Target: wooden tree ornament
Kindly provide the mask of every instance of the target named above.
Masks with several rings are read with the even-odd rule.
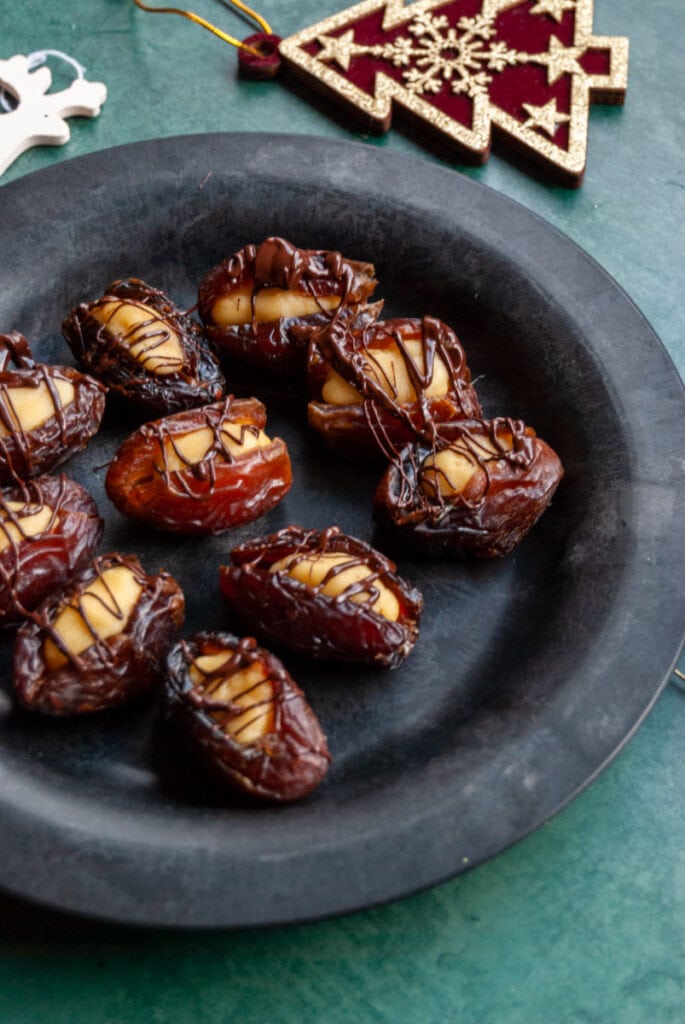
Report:
[[[493,128],[509,143],[527,152],[573,185],[579,185],[586,166],[589,106],[592,101],[623,103],[627,83],[628,39],[593,36],[593,0],[420,0],[406,4],[401,0],[366,0],[280,42],[280,53],[292,71],[359,115],[380,132],[389,129],[395,104],[460,151],[461,156],[481,164],[488,158]]]

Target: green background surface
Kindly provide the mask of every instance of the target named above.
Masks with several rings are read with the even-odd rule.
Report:
[[[685,1017],[685,694],[670,685],[632,742],[593,785],[545,827],[490,862],[447,884],[392,905],[326,922],[252,932],[185,933],[136,931],[73,920],[8,898],[0,900],[0,1020],[3,1024],[165,1022],[400,1022],[419,1024],[683,1024]],[[590,118],[588,170],[581,190],[569,191],[530,177],[496,152],[482,169],[443,160],[396,130],[381,138],[368,136],[301,89],[237,79],[235,51],[183,19],[144,14],[129,0],[0,0],[0,58],[46,48],[66,51],[86,66],[89,78],[106,82],[109,97],[98,119],[73,119],[69,145],[34,149],[15,161],[0,184],[71,157],[138,139],[195,132],[244,130],[306,133],[366,142],[448,165],[525,204],[583,246],[621,284],[654,326],[682,374],[685,370],[682,300],[685,178],[682,50],[685,5],[679,0],[595,0],[595,33],[630,37],[629,87],[625,108],[594,106]],[[279,34],[286,35],[339,10],[339,0],[264,0],[262,11]],[[194,0],[192,9],[242,37],[252,29],[217,0]]]

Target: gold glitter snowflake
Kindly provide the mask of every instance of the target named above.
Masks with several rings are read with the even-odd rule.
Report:
[[[495,33],[493,16],[461,17],[454,28],[445,15],[437,15],[429,11],[422,11],[416,15],[408,26],[409,36],[401,36],[389,43],[366,46],[355,42],[351,32],[337,38],[325,37],[318,40],[324,48],[318,59],[335,61],[346,70],[353,57],[367,55],[383,59],[397,67],[407,68],[402,75],[406,90],[414,95],[437,94],[449,83],[452,92],[474,98],[485,93],[492,80],[491,72],[499,73],[507,66],[525,63],[529,55],[508,48],[503,41],[489,42]]]

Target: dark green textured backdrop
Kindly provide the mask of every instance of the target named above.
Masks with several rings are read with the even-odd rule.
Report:
[[[9,900],[0,901],[0,1021],[4,1024],[158,1022],[243,1022],[247,1024],[379,1022],[421,1024],[681,1024],[685,1019],[685,817],[681,798],[685,788],[685,696],[670,686],[634,740],[594,785],[546,827],[486,865],[448,884],[385,908],[311,925],[248,933],[186,934],[134,932],[68,920]],[[595,0],[596,33],[629,36],[632,44],[626,107],[594,107],[590,121],[589,160],[584,186],[577,192],[544,186],[495,154],[481,170],[448,164],[530,207],[584,247],[615,277],[651,321],[682,373],[685,368],[682,303],[684,198],[682,41],[685,14],[681,0]],[[297,132],[368,141],[394,151],[439,159],[396,131],[376,140],[329,117],[325,108],[280,85],[238,81],[234,51],[182,19],[146,16],[128,0],[0,0],[0,58],[48,47],[69,52],[87,66],[89,77],[106,82],[110,95],[99,119],[72,121],[72,140],[67,147],[32,150],[12,165],[3,182],[79,154],[134,140],[192,132],[244,130]],[[264,0],[263,12],[283,36],[338,10],[335,0]],[[193,9],[241,36],[251,30],[215,0],[195,0]]]

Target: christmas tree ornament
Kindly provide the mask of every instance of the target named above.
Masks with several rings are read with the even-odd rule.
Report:
[[[25,150],[38,145],[63,145],[70,140],[70,131],[66,118],[74,116],[94,117],[98,115],[108,93],[103,83],[86,81],[84,68],[71,57],[59,51],[43,50],[26,56],[16,55],[6,60],[0,59],[0,105],[3,111],[0,122],[0,176]],[[77,75],[68,88],[52,93],[48,91],[52,83],[51,71],[44,63],[49,56],[56,57],[71,65]]]
[[[488,158],[493,128],[505,141],[539,161],[575,186],[580,183],[586,164],[589,105],[593,101],[623,103],[627,83],[628,39],[593,36],[593,0],[418,0],[407,5],[401,0],[366,0],[284,40],[279,48],[287,64],[306,80],[321,86],[331,97],[366,118],[378,130],[387,131],[397,107],[457,149],[461,156],[481,164]]]
[[[488,158],[493,135],[523,155],[531,157],[565,185],[579,186],[586,166],[589,110],[592,102],[622,104],[627,86],[628,39],[593,35],[594,0],[414,0],[365,0],[279,42],[266,22],[238,0],[230,1],[259,22],[262,31],[241,42],[229,39],[241,48],[239,58],[242,72],[261,77],[275,76],[281,58],[290,71],[362,119],[362,123],[374,131],[388,131],[395,110],[411,118],[416,126],[456,150],[462,159],[482,165]],[[167,8],[197,21],[195,14]]]

